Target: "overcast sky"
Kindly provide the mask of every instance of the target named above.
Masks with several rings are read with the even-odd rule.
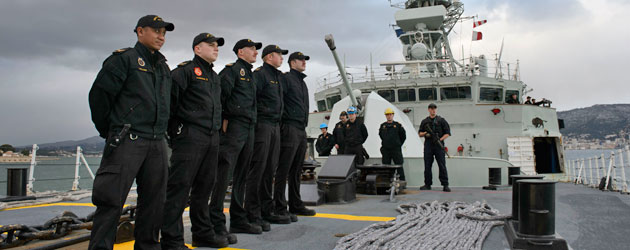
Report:
[[[97,135],[90,118],[87,94],[102,63],[115,49],[134,46],[136,38],[132,31],[139,17],[148,14],[156,14],[175,24],[175,31],[167,33],[166,42],[161,51],[167,58],[171,68],[192,57],[191,45],[193,37],[202,31],[226,38],[226,45],[220,48],[219,60],[215,63],[217,72],[236,58],[231,49],[238,39],[247,38],[267,44],[276,44],[291,51],[301,51],[311,56],[306,72],[311,98],[321,76],[336,70],[332,57],[323,40],[324,34],[333,33],[339,53],[345,55],[347,67],[364,68],[370,64],[370,52],[375,65],[382,61],[402,60],[401,46],[390,26],[394,21],[395,8],[390,7],[388,0],[248,1],[61,1],[8,0],[0,3],[0,143],[19,145],[81,139]],[[463,0],[465,7],[464,15],[487,19],[488,23],[476,29],[485,35],[482,41],[471,42],[471,20],[456,27],[450,37],[456,59],[461,57],[462,46],[466,56],[484,54],[493,60],[504,38],[503,61],[515,63],[519,58],[522,80],[533,89],[532,96],[550,99],[559,111],[605,103],[629,103],[627,69],[630,50],[626,47],[630,38],[626,15],[630,12],[630,2],[625,0],[562,0],[546,1]],[[285,72],[289,68],[284,64],[281,69]]]

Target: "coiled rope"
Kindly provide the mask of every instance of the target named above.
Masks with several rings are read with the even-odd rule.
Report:
[[[377,223],[340,239],[334,249],[442,249],[482,249],[483,242],[494,226],[503,225],[503,220],[511,216],[499,215],[498,211],[492,208],[484,202],[476,202],[472,204],[457,201],[443,202],[433,201],[433,202],[401,204],[396,210],[401,213],[395,220]]]

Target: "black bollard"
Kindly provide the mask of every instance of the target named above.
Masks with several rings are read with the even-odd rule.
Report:
[[[520,175],[520,167],[508,167],[508,176],[516,175]],[[513,184],[512,178],[508,178],[508,185],[512,186]]]
[[[518,221],[519,195],[518,197],[519,191],[519,187],[518,182],[519,180],[536,179],[542,179],[545,177],[541,175],[512,175],[511,174],[510,179],[514,184],[512,188],[512,219]]]
[[[519,206],[518,217],[519,219],[518,234],[523,237],[555,237],[555,184],[558,182],[551,180],[521,180],[516,183],[519,185]]]
[[[27,177],[28,169],[24,168],[7,168],[7,196],[26,196],[27,194],[26,188],[27,184]]]

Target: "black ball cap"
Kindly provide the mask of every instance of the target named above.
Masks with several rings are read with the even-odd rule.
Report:
[[[310,58],[309,56],[305,55],[301,52],[293,52],[289,57],[288,61],[297,60],[309,60]]]
[[[280,53],[280,54],[284,55],[288,54],[288,50],[284,50],[279,47],[280,46],[274,45],[267,45],[263,50],[261,58],[263,58],[267,55],[274,52]]]
[[[155,28],[160,28],[164,27],[167,31],[173,31],[174,29],[174,24],[167,22],[166,22],[160,17],[156,15],[147,15],[145,16],[140,18],[135,28],[134,29],[134,33],[138,27],[147,27],[147,26]]]
[[[262,43],[253,42],[251,39],[240,39],[234,46],[233,51],[238,54],[238,50],[242,48],[247,47],[255,46],[256,50],[260,49],[262,47]]]
[[[438,107],[433,103],[429,104],[428,107],[429,109],[433,108],[434,109]]]
[[[213,35],[209,33],[201,33],[194,38],[192,46],[193,48],[193,50],[195,46],[202,42],[212,43],[213,42],[217,42],[218,46],[223,46],[224,44],[224,38],[220,37],[216,37]]]

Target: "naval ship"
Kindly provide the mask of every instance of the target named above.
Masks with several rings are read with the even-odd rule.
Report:
[[[380,63],[386,71],[368,72],[366,80],[341,85],[339,80],[327,80],[325,88],[314,95],[319,111],[310,114],[308,133],[311,138],[316,138],[319,133],[318,125],[323,122],[334,125],[339,112],[351,105],[359,106],[363,121],[368,127],[370,135],[365,146],[371,157],[366,164],[380,163],[380,142],[376,134],[379,124],[384,121],[383,112],[388,106],[395,110],[397,120],[407,128],[407,141],[403,147],[408,187],[421,186],[423,181],[422,140],[416,134],[420,121],[426,116],[426,108],[429,103],[438,104],[438,113],[450,122],[453,135],[446,142],[452,156],[446,160],[453,192],[425,191],[409,188],[393,202],[385,196],[358,194],[353,202],[340,204],[324,204],[314,207],[318,215],[310,217],[300,216],[298,222],[287,225],[272,225],[271,231],[258,235],[238,234],[238,242],[226,249],[332,249],[340,246],[340,239],[375,224],[398,220],[400,204],[430,202],[449,202],[458,201],[472,203],[482,201],[503,214],[510,214],[512,190],[484,191],[478,187],[488,184],[488,171],[491,167],[502,169],[517,166],[527,174],[544,174],[546,178],[561,179],[565,169],[571,171],[564,181],[578,182],[589,179],[578,176],[588,173],[572,164],[565,165],[559,124],[554,108],[529,105],[505,104],[507,96],[515,93],[520,99],[527,91],[517,71],[504,70],[499,66],[492,75],[482,55],[460,62],[453,58],[447,36],[456,23],[462,19],[463,5],[460,1],[410,0],[405,2],[395,16],[397,26],[396,33],[403,45],[404,61]],[[0,204],[0,249],[86,249],[89,239],[90,215],[95,209],[89,197],[85,197],[89,190],[58,195],[54,193],[34,195],[39,199],[54,196],[63,202],[44,204]],[[605,192],[568,183],[556,183],[555,232],[564,238],[570,249],[627,249],[630,244],[627,226],[630,222],[630,198],[619,193]],[[486,235],[479,238],[476,249],[503,249],[514,248],[504,232],[503,226],[496,225]],[[124,219],[119,226],[115,249],[133,249],[133,224]],[[124,218],[132,218],[137,196],[133,190],[127,200]],[[185,242],[191,247],[190,222],[187,209],[184,213]],[[425,243],[403,243],[395,249],[424,249]],[[87,165],[78,148],[74,181],[78,181],[78,170],[82,162]],[[556,249],[544,242],[531,242],[533,247],[527,249]],[[328,158],[318,156],[311,148],[309,154],[323,164]],[[34,154],[31,164],[31,180],[36,160]],[[340,78],[346,78],[345,68],[340,67]],[[502,181],[506,183],[508,171],[502,171]],[[594,184],[592,172],[587,184]],[[628,158],[630,152],[627,148],[624,154]],[[455,150],[461,144],[463,150]],[[455,249],[445,247],[433,249]]]
[[[331,129],[337,123],[339,114],[349,106],[352,93],[359,101],[356,105],[366,107],[362,112],[370,135],[364,145],[375,164],[380,158],[380,140],[377,135],[379,125],[386,120],[383,114],[384,108],[392,107],[397,111],[394,119],[402,121],[408,135],[403,150],[408,183],[412,186],[420,186],[423,179],[422,142],[415,139],[421,121],[428,116],[427,105],[435,102],[439,114],[449,122],[452,134],[444,143],[451,156],[447,161],[449,177],[453,186],[482,186],[487,183],[487,168],[503,168],[502,179],[507,181],[508,167],[519,167],[525,174],[541,174],[558,179],[564,176],[564,157],[561,130],[562,121],[558,120],[556,111],[547,100],[543,105],[507,104],[508,99],[515,94],[522,104],[523,95],[532,90],[520,79],[519,64],[512,68],[500,60],[501,53],[495,61],[496,67],[490,69],[486,55],[472,56],[468,59],[455,59],[448,37],[456,24],[473,18],[463,17],[464,4],[458,0],[450,1],[438,0],[434,1],[410,0],[395,6],[401,8],[395,14],[395,34],[401,43],[404,60],[379,63],[385,68],[326,75],[318,80],[320,88],[314,95],[317,111],[310,114],[308,132],[310,137],[316,138],[319,134],[319,124],[326,122]],[[373,99],[388,102],[382,105],[364,105]],[[349,89],[342,83],[350,78]],[[346,71],[342,65],[339,71]]]

